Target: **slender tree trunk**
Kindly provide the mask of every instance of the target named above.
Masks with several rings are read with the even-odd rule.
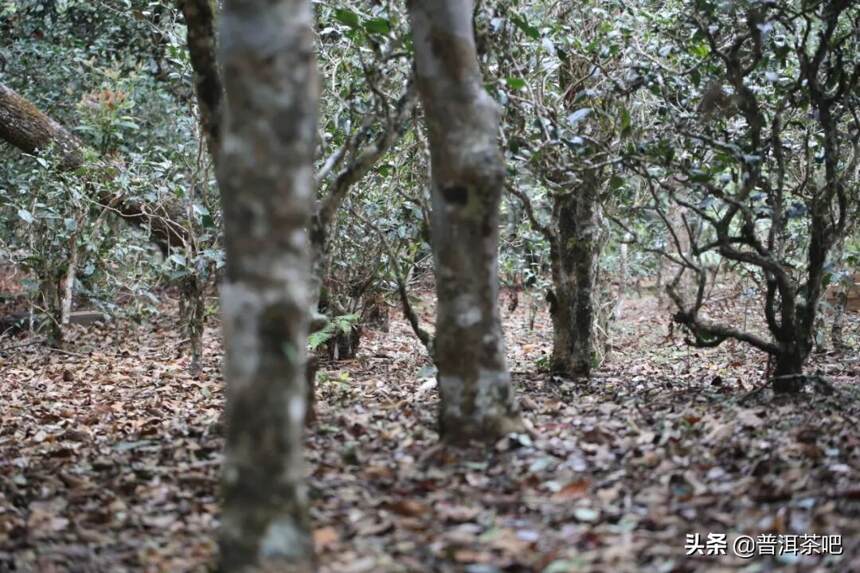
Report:
[[[307,284],[309,267],[307,229],[313,192],[313,159],[318,92],[314,58],[313,16],[309,0],[226,0],[221,18],[220,59],[224,73],[226,118],[225,133],[217,170],[225,219],[226,279],[221,292],[225,340],[225,377],[227,384],[226,427],[220,569],[225,572],[284,571],[303,573],[315,570],[302,455],[302,429],[306,407],[304,368],[308,314]]]
[[[223,109],[223,86],[217,60],[217,47],[215,31],[215,10],[211,0],[178,0],[177,3],[183,14],[186,25],[189,55],[194,73],[196,99],[198,106],[200,127],[213,163],[219,162],[222,138]],[[202,372],[203,349],[203,337],[205,330],[205,284],[196,269],[184,280],[181,304],[185,312],[181,313],[187,328],[191,347],[191,360],[189,369],[192,376],[198,376]],[[192,221],[191,210],[196,189],[192,188],[186,208],[188,222]],[[191,250],[197,249],[192,240]],[[204,172],[202,165],[197,168]]]
[[[617,296],[617,300],[615,305],[614,318],[617,320],[621,320],[623,312],[623,307],[627,290],[628,274],[628,265],[629,259],[627,242],[620,244],[619,279],[619,284]],[[637,285],[637,295],[640,293]]]
[[[835,350],[844,350],[847,346],[844,339],[844,318],[848,300],[848,294],[849,284],[840,284],[837,291],[836,298],[833,305],[834,307],[831,331],[831,342]]]
[[[506,361],[498,305],[498,209],[504,183],[505,168],[498,144],[498,106],[483,89],[472,29],[473,2],[469,0],[440,0],[436,2],[411,1],[409,6],[416,56],[418,89],[424,106],[430,141],[432,186],[432,237],[437,287],[436,354],[440,394],[440,434],[445,441],[491,440],[522,427]]]
[[[64,281],[64,289],[61,310],[61,326],[64,330],[70,323],[73,304],[75,275],[77,271],[78,255],[77,236],[73,233],[69,241],[69,257],[68,264]]]
[[[189,371],[192,376],[198,376],[202,370],[203,348],[203,337],[205,330],[205,284],[195,272],[182,280],[180,304],[180,316],[186,327],[191,351],[191,359],[189,367]]]
[[[58,347],[62,346],[63,338],[62,317],[60,287],[62,276],[54,269],[50,269],[41,277],[40,288],[40,296],[46,321],[45,326],[47,330],[47,340],[49,345],[53,347]]]
[[[570,193],[556,198],[557,203],[555,225],[558,230],[557,247],[558,269],[553,268],[554,288],[556,299],[551,307],[554,329],[554,345],[551,363],[554,371],[572,377],[586,377],[590,375],[594,357],[594,295],[598,249],[597,230],[597,185],[594,177],[588,177],[581,186]]]
[[[216,59],[215,14],[211,0],[177,0],[185,20],[187,33],[187,41],[191,63],[194,71],[195,89],[200,116],[200,123],[206,139],[208,148],[213,160],[217,161],[221,144],[223,87]]]
[[[830,340],[834,350],[844,350],[846,346],[843,333],[844,317],[848,301],[848,291],[853,282],[853,276],[848,269],[841,265],[844,253],[845,245],[845,237],[840,237],[833,249],[831,259],[837,265],[837,269],[841,271],[840,278],[835,286],[836,294],[832,304],[832,321],[830,333]],[[821,338],[826,338],[826,334],[822,331]]]

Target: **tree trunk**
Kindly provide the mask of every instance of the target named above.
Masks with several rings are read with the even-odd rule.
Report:
[[[832,307],[834,307],[831,331],[831,341],[834,349],[838,351],[846,350],[847,346],[844,337],[844,322],[845,313],[848,303],[848,284],[840,284]]]
[[[572,377],[589,377],[594,359],[594,294],[598,248],[596,215],[597,203],[597,186],[594,176],[589,176],[579,187],[568,194],[556,197],[557,205],[554,210],[556,218],[555,226],[558,230],[556,254],[558,260],[553,272],[555,303],[551,308],[554,330],[554,344],[551,362],[553,370],[557,373]]]
[[[195,90],[200,116],[200,123],[206,139],[208,149],[213,159],[217,161],[221,144],[223,87],[216,59],[215,14],[210,0],[177,0],[186,24],[189,55],[194,72]]]
[[[805,360],[806,356],[802,353],[798,351],[787,350],[775,356],[776,363],[773,380],[773,388],[775,392],[782,393],[795,393],[800,391],[803,383],[802,374],[803,364]]]
[[[627,289],[627,284],[629,279],[628,274],[628,265],[629,261],[628,244],[625,242],[620,245],[619,267],[618,278],[619,285],[618,287],[617,300],[615,304],[614,319],[621,321],[623,314],[623,306],[625,301],[625,297]],[[637,296],[641,296],[637,284]],[[625,241],[628,238],[624,237]]]
[[[40,296],[45,319],[45,326],[47,333],[47,341],[49,346],[58,348],[62,346],[63,338],[62,317],[60,287],[61,279],[62,275],[58,273],[56,269],[48,269],[46,273],[41,273],[40,290]]]
[[[69,240],[69,257],[63,288],[63,294],[61,310],[61,327],[64,329],[69,325],[73,306],[74,290],[74,285],[77,271],[78,253],[77,238],[76,234],[73,234]]]
[[[432,186],[432,243],[436,273],[437,304],[436,335],[436,360],[441,401],[439,427],[443,440],[460,443],[474,439],[489,441],[522,427],[506,361],[498,305],[498,209],[504,182],[505,168],[497,141],[498,127],[498,107],[482,87],[472,27],[473,2],[469,0],[440,0],[436,2],[410,1],[409,6],[416,57],[418,90],[424,107],[430,142]]]
[[[192,274],[182,279],[180,307],[180,316],[187,330],[191,352],[191,358],[189,366],[189,373],[196,378],[202,371],[203,349],[203,337],[205,330],[205,284],[197,274]]]
[[[302,453],[302,430],[306,407],[304,369],[308,315],[307,283],[309,267],[307,229],[313,192],[313,164],[318,91],[314,59],[313,14],[308,0],[226,0],[221,18],[220,55],[224,75],[226,120],[224,140],[217,169],[225,220],[226,278],[221,294],[225,341],[225,377],[227,385],[226,425],[220,567],[223,572],[278,571],[305,572],[314,571],[313,545],[310,530]]]

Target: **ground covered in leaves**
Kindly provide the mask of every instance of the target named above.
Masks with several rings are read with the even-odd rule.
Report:
[[[487,450],[439,447],[433,423],[437,400],[430,363],[403,322],[393,318],[389,332],[369,331],[356,360],[326,364],[318,378],[318,421],[306,440],[313,517],[321,570],[326,573],[724,571],[860,571],[860,321],[855,314],[848,325],[853,352],[817,354],[809,367],[830,379],[835,393],[811,385],[800,397],[774,397],[768,390],[759,392],[767,365],[761,355],[733,342],[712,350],[688,349],[679,333],[669,336],[667,313],[652,296],[628,300],[613,330],[609,359],[589,385],[562,380],[541,372],[551,345],[549,319],[541,313],[530,331],[526,304],[505,316],[510,362],[530,432],[504,439]],[[65,351],[51,350],[26,338],[0,342],[0,570],[49,572],[206,571],[214,561],[218,508],[217,485],[222,446],[220,416],[223,399],[218,332],[208,332],[205,372],[195,380],[187,374],[186,348],[172,312],[151,325],[114,324],[77,329]],[[731,542],[737,535],[841,534],[842,556],[764,555],[745,560],[732,555]],[[728,534],[727,556],[684,555],[687,534]],[[744,304],[730,296],[717,311],[734,321],[744,320]],[[429,322],[431,308],[420,307]]]

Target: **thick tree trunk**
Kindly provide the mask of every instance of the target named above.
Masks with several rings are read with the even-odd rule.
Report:
[[[224,73],[226,121],[218,173],[225,219],[226,281],[222,288],[227,392],[222,528],[220,538],[221,570],[230,572],[275,571],[307,572],[315,569],[302,458],[302,429],[306,407],[304,367],[308,313],[308,243],[306,234],[313,192],[313,160],[318,92],[314,58],[313,14],[308,0],[226,0],[221,18],[220,57]]]
[[[795,393],[800,391],[803,385],[802,370],[806,355],[798,350],[788,350],[775,356],[775,367],[773,379],[773,388],[775,392],[782,393]]]
[[[588,177],[579,187],[568,194],[557,197],[555,226],[558,230],[557,243],[552,254],[558,258],[553,267],[553,275],[555,299],[550,309],[554,328],[554,343],[551,365],[554,372],[572,377],[589,377],[594,359],[594,296],[597,256],[599,249],[597,237],[597,186],[593,177]]]
[[[498,107],[482,87],[472,27],[473,2],[469,0],[440,0],[436,2],[410,1],[409,6],[416,56],[418,89],[424,106],[430,141],[432,181],[432,236],[437,288],[436,354],[440,395],[440,434],[446,441],[493,440],[522,426],[505,358],[498,302],[497,250],[498,246],[498,209],[506,172],[497,141],[498,127]]]

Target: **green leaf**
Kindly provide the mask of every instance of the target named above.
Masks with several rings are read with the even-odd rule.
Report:
[[[19,209],[17,213],[19,218],[26,222],[26,223],[30,224],[34,222],[34,218],[32,214],[27,210],[22,208],[23,209]]]
[[[394,167],[391,163],[383,164],[376,168],[377,173],[382,176],[387,176],[394,172]]]
[[[505,81],[508,87],[514,90],[519,90],[525,87],[526,83],[524,79],[520,78],[512,77],[506,77]]]
[[[350,10],[346,9],[336,9],[334,15],[337,20],[346,25],[352,28],[356,29],[360,27],[360,23],[358,15],[354,12]]]
[[[530,25],[524,16],[520,16],[516,14],[512,14],[510,18],[513,23],[530,38],[536,40],[540,38],[540,31],[536,28]]]
[[[710,53],[710,47],[706,42],[702,42],[696,45],[695,45],[690,48],[690,52],[691,54],[700,58],[706,58]]]
[[[360,319],[359,315],[352,313],[335,317],[334,322],[337,329],[343,334],[349,334],[354,325],[358,323]]]
[[[389,20],[382,18],[374,18],[365,21],[364,26],[365,30],[370,34],[376,34],[385,35],[390,33],[392,27]]]
[[[320,346],[325,343],[333,337],[334,330],[331,324],[329,324],[322,330],[312,333],[308,337],[308,345],[312,350],[316,350]]]
[[[693,169],[690,173],[690,180],[694,182],[701,183],[706,183],[711,181],[711,175],[707,172],[700,169]]]
[[[622,107],[621,112],[621,119],[620,123],[622,136],[626,136],[630,133],[632,125],[632,121],[630,113],[626,107]]]

